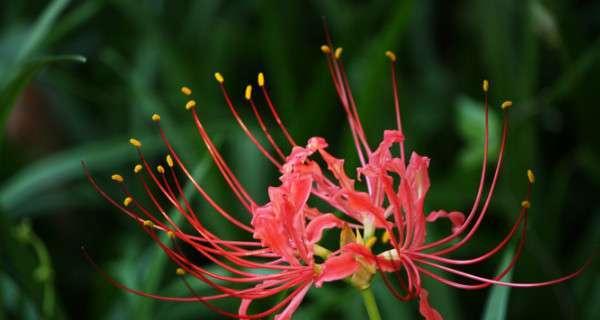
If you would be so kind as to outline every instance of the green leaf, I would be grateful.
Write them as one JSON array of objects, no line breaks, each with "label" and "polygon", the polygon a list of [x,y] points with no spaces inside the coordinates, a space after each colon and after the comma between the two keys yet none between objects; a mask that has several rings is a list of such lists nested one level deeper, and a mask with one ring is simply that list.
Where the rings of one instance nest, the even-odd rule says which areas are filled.
[{"label": "green leaf", "polygon": [[[483,105],[467,97],[463,96],[458,98],[455,104],[457,109],[457,123],[459,131],[465,143],[465,147],[462,151],[460,160],[463,168],[468,169],[479,168],[481,160],[483,156],[482,149],[484,142],[484,129],[485,125],[484,116],[485,118]],[[496,113],[490,107],[489,118],[489,151],[488,159],[492,160],[498,151],[499,145],[499,139],[500,121]]]},{"label": "green leaf", "polygon": [[85,1],[75,8],[74,8],[64,15],[56,24],[47,37],[46,45],[50,46],[70,32],[78,31],[80,26],[98,13],[103,7],[108,5],[108,2],[102,1]]},{"label": "green leaf", "polygon": [[[31,165],[20,171],[0,187],[0,205],[10,216],[20,216],[32,203],[31,199],[35,199],[57,185],[75,179],[83,179],[84,175],[81,166],[81,160],[86,161],[91,168],[107,170],[119,164],[137,159],[137,155],[127,143],[126,137],[122,137],[86,145],[58,153]],[[144,147],[144,152],[150,156],[160,149],[161,144],[156,139],[146,138],[141,141],[148,141]]]},{"label": "green leaf", "polygon": [[64,62],[73,62],[84,63],[87,59],[80,55],[58,55],[56,56],[49,56],[33,60],[20,66],[8,82],[5,87],[0,88],[0,139],[2,136],[6,122],[6,121],[17,98],[23,89],[29,82],[33,76],[39,72],[44,67],[50,64]]},{"label": "green leaf", "polygon": [[38,49],[51,30],[58,17],[71,0],[56,0],[48,5],[33,27],[28,37],[22,46],[17,56],[17,62],[21,62],[28,59],[34,51]]},{"label": "green leaf", "polygon": [[[508,305],[510,291],[510,287],[497,285],[492,288],[487,299],[482,319],[487,320],[502,320],[506,318],[506,313]],[[514,253],[514,248],[506,249],[506,250],[499,268],[497,272],[500,272],[510,263]],[[512,277],[512,269],[500,281],[511,281]]]},{"label": "green leaf", "polygon": [[556,18],[546,5],[536,0],[530,2],[530,8],[534,30],[545,42],[552,46],[557,47],[561,45],[563,41],[558,27],[558,23]]}]

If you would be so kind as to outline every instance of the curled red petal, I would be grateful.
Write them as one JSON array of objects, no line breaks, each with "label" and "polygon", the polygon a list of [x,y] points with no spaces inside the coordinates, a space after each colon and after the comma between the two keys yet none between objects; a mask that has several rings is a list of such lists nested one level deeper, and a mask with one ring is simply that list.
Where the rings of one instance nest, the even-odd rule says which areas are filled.
[{"label": "curled red petal", "polygon": [[313,283],[308,283],[302,290],[298,292],[282,312],[278,314],[274,317],[274,320],[289,320],[291,319],[293,314],[297,309],[302,301],[307,292],[310,288],[312,284]]},{"label": "curled red petal", "polygon": [[448,218],[452,224],[452,229],[453,233],[458,232],[463,224],[465,220],[465,216],[462,212],[454,211],[448,212],[444,210],[437,210],[439,211],[434,211],[429,214],[426,218],[426,222],[433,222],[440,218]]},{"label": "curled red petal", "polygon": [[322,266],[322,271],[316,280],[315,286],[320,287],[323,282],[329,282],[338,280],[343,279],[351,275],[359,269],[359,265],[355,258],[355,254],[348,251],[336,256],[329,257],[326,261]]},{"label": "curled red petal", "polygon": [[422,316],[427,320],[441,320],[443,319],[439,312],[432,307],[429,303],[427,290],[423,289],[421,289],[419,293],[419,310]]},{"label": "curled red petal", "polygon": [[329,213],[318,216],[310,221],[307,226],[306,231],[306,236],[308,243],[313,244],[318,242],[321,238],[322,234],[324,230],[336,227],[341,227],[345,222],[334,215]]}]

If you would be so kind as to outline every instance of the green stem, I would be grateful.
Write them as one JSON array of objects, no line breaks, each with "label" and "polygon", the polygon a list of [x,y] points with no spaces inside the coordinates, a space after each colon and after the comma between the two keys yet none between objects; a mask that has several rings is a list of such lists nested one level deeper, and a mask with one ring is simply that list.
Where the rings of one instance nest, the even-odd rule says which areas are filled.
[{"label": "green stem", "polygon": [[369,288],[361,290],[361,295],[363,299],[364,304],[367,310],[368,315],[370,320],[381,320],[381,318],[377,304],[373,293],[370,287]]}]

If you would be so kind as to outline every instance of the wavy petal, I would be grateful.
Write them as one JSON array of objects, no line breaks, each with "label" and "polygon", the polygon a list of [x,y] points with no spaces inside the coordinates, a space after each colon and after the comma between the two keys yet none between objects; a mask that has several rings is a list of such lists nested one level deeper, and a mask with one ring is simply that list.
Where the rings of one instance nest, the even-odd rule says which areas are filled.
[{"label": "wavy petal", "polygon": [[443,320],[442,316],[440,315],[438,311],[433,308],[429,303],[428,298],[428,293],[425,289],[421,289],[419,293],[419,310],[422,316],[427,320]]},{"label": "wavy petal", "polygon": [[321,238],[322,234],[324,230],[336,227],[341,227],[345,222],[334,215],[329,213],[318,216],[310,221],[306,229],[306,238],[309,244],[313,244],[318,242]]},{"label": "wavy petal", "polygon": [[452,224],[452,229],[453,233],[457,232],[464,222],[466,218],[462,212],[454,211],[448,212],[444,210],[437,210],[439,211],[434,211],[429,214],[426,218],[426,222],[433,222],[440,218],[445,218],[449,219]]},{"label": "wavy petal", "polygon": [[337,256],[329,257],[326,261],[322,266],[322,271],[316,281],[315,286],[320,287],[323,282],[329,282],[338,280],[343,279],[351,275],[358,270],[360,264],[356,261],[355,256],[352,252],[346,252]]},{"label": "wavy petal", "polygon": [[310,288],[312,284],[313,283],[309,283],[293,298],[285,309],[274,317],[274,320],[290,320],[302,301],[307,292]]}]

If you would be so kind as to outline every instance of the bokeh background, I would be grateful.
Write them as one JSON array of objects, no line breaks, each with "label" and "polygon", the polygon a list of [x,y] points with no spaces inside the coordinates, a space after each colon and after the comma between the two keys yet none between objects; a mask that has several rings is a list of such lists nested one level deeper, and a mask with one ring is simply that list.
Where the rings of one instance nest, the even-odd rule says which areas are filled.
[{"label": "bokeh background", "polygon": [[[234,99],[242,105],[244,85],[255,81],[256,73],[264,70],[273,97],[292,134],[301,141],[315,135],[327,137],[333,153],[346,158],[348,171],[358,162],[319,47],[324,40],[321,17],[326,16],[336,44],[345,47],[343,56],[372,145],[379,141],[383,129],[393,127],[392,98],[386,49],[393,49],[398,55],[400,92],[408,147],[431,157],[432,186],[426,208],[467,210],[474,194],[481,163],[483,118],[481,80],[489,77],[491,84],[493,139],[497,139],[500,120],[499,104],[506,98],[514,101],[506,163],[490,214],[473,242],[456,256],[472,256],[499,241],[514,221],[526,187],[525,170],[530,167],[537,173],[526,250],[511,278],[516,281],[535,281],[553,278],[574,270],[597,250],[600,237],[600,142],[598,130],[600,55],[600,2],[589,0],[515,0],[409,1],[257,1],[0,1],[0,319],[219,319],[200,304],[173,304],[136,297],[112,286],[85,261],[80,249],[83,244],[99,266],[130,287],[157,293],[183,295],[189,292],[173,275],[174,267],[138,226],[102,200],[87,183],[79,161],[84,160],[105,188],[119,199],[119,189],[109,181],[110,174],[116,170],[129,179],[136,154],[126,141],[132,134],[142,140],[147,157],[160,162],[165,151],[149,118],[155,111],[162,115],[164,126],[180,154],[216,198],[232,210],[238,210],[197,135],[178,88],[185,83],[193,88],[206,124],[241,179],[259,201],[266,201],[265,187],[276,182],[276,172],[257,152],[239,129],[226,108],[212,74],[220,70]],[[469,293],[426,280],[432,303],[447,319],[598,319],[600,315],[600,276],[595,262],[579,278],[554,287],[509,290],[501,287]],[[336,318],[366,319],[359,293],[341,284],[310,291],[296,319]],[[376,277],[374,288],[384,319],[418,319],[418,304],[395,301]],[[207,224],[230,238],[239,235],[220,219],[208,219]],[[495,260],[470,270],[491,275],[504,260],[501,253]],[[433,239],[448,230],[445,225],[428,230]],[[200,283],[193,284],[200,293],[207,289]],[[491,146],[493,156],[498,152],[497,140]],[[198,200],[195,205],[202,209],[207,206]]]}]

